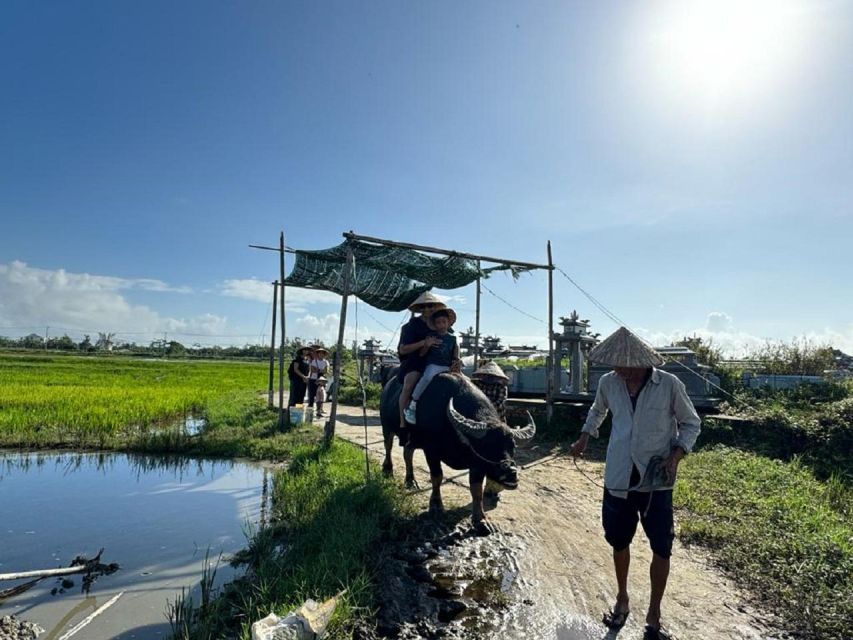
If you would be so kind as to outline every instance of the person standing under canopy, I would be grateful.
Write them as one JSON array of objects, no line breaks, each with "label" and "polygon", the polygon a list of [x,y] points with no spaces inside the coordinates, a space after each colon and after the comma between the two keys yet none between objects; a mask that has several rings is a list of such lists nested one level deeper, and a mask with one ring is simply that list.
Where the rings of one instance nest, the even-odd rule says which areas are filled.
[{"label": "person standing under canopy", "polygon": [[309,378],[310,366],[308,357],[311,352],[311,347],[301,347],[295,353],[287,371],[290,385],[289,390],[288,408],[304,402],[307,387]]},{"label": "person standing under canopy", "polygon": [[664,362],[660,355],[623,326],[591,351],[589,361],[614,367],[614,371],[603,376],[599,382],[595,398],[579,438],[571,446],[572,456],[582,455],[591,436],[598,437],[598,431],[609,410],[613,417],[605,464],[605,487],[602,508],[602,522],[606,541],[611,544],[618,591],[614,607],[602,617],[609,628],[618,629],[624,625],[630,610],[627,583],[630,561],[630,546],[639,520],[648,538],[653,554],[650,570],[651,594],[645,621],[644,640],[667,640],[674,637],[661,626],[661,604],[668,578],[674,533],[672,491],[679,462],[692,450],[700,431],[701,422],[687,394],[685,386],[677,377],[658,369]]}]

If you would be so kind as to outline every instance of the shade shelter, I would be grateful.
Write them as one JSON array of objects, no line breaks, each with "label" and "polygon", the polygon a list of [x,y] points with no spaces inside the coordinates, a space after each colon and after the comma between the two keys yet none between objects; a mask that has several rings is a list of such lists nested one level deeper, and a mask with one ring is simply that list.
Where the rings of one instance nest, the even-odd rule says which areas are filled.
[{"label": "shade shelter", "polygon": [[[332,248],[312,251],[284,248],[282,239],[279,248],[251,245],[256,248],[294,253],[295,263],[290,275],[285,278],[282,265],[282,301],[285,287],[292,286],[336,292],[342,296],[338,340],[333,366],[335,380],[340,380],[340,369],[348,296],[352,295],[381,310],[398,311],[405,309],[420,295],[431,288],[454,289],[476,282],[475,348],[479,344],[480,296],[480,281],[499,271],[508,271],[515,276],[534,269],[546,269],[548,273],[548,333],[549,355],[553,360],[552,322],[553,314],[553,265],[549,241],[547,247],[548,263],[541,264],[518,261],[358,235],[351,231],[343,234],[344,242]],[[328,440],[334,435],[338,396],[336,392],[324,431]],[[546,400],[549,418],[552,411],[554,381],[549,378]]]}]

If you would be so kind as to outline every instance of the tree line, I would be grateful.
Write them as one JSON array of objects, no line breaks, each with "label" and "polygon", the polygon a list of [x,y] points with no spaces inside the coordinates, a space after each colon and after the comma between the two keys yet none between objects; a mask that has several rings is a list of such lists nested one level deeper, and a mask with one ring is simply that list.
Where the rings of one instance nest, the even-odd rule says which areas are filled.
[{"label": "tree line", "polygon": [[[160,339],[154,340],[147,344],[116,340],[113,333],[99,333],[96,338],[86,333],[81,341],[76,341],[66,334],[46,338],[34,332],[26,336],[15,338],[0,336],[0,349],[40,351],[48,351],[84,354],[102,354],[109,353],[138,356],[159,357],[174,357],[220,359],[236,358],[265,360],[270,358],[270,345],[250,344],[239,346],[202,345],[198,343],[187,345],[175,340]],[[289,358],[301,347],[308,346],[312,342],[297,337],[285,340],[285,354]],[[344,353],[344,361],[348,360],[352,350],[346,349]],[[329,350],[334,354],[335,349],[333,345]],[[278,355],[278,345],[274,351]]]}]

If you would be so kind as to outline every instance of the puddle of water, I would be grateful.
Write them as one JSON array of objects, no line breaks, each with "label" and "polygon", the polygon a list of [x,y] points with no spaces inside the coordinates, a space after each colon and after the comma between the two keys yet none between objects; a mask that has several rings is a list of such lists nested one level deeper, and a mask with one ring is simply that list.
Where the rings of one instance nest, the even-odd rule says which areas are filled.
[{"label": "puddle of water", "polygon": [[[0,616],[11,614],[37,623],[48,631],[42,638],[57,638],[120,591],[126,592],[119,600],[78,635],[87,638],[151,639],[168,637],[170,630],[164,615],[166,603],[180,593],[182,587],[198,584],[207,548],[212,560],[244,548],[246,523],[256,526],[267,513],[262,487],[269,488],[269,479],[261,467],[240,462],[110,453],[47,453],[25,454],[0,452],[0,573],[67,566],[78,553],[91,558],[104,546],[103,563],[119,562],[120,571],[97,578],[88,595],[81,593],[81,576],[70,576],[75,586],[51,596],[51,589],[62,586],[53,579],[45,579],[28,592],[0,602]],[[217,572],[217,585],[233,577],[234,571],[224,559]],[[18,584],[6,582],[0,589]]]},{"label": "puddle of water", "polygon": [[203,431],[206,426],[206,422],[203,418],[187,417],[183,423],[183,431],[186,436],[197,436]]}]

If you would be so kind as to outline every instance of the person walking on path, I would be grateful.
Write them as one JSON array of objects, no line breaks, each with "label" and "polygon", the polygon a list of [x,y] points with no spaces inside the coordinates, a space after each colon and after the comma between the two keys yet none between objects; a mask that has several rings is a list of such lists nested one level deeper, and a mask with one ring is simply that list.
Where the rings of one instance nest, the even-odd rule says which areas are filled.
[{"label": "person walking on path", "polygon": [[604,614],[603,621],[610,628],[618,629],[624,625],[630,611],[627,584],[630,561],[630,546],[639,520],[648,538],[653,554],[650,570],[651,594],[645,621],[644,640],[667,640],[674,637],[661,626],[661,605],[670,569],[670,559],[674,535],[672,489],[679,463],[693,448],[701,428],[701,422],[686,392],[684,384],[676,377],[657,368],[664,362],[660,355],[625,328],[621,327],[591,351],[589,361],[614,367],[614,371],[603,376],[599,382],[595,398],[579,438],[571,446],[571,455],[578,457],[586,448],[590,435],[597,438],[599,429],[609,410],[613,417],[605,464],[605,487],[602,508],[602,521],[605,538],[612,548],[617,587],[616,601],[612,610]]},{"label": "person walking on path", "polygon": [[309,347],[303,347],[297,350],[288,368],[288,375],[290,386],[288,404],[288,408],[303,403],[309,378],[310,366],[308,360],[308,355],[311,350]]}]

